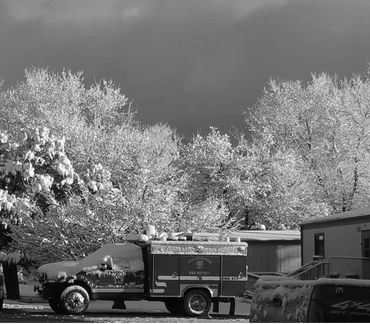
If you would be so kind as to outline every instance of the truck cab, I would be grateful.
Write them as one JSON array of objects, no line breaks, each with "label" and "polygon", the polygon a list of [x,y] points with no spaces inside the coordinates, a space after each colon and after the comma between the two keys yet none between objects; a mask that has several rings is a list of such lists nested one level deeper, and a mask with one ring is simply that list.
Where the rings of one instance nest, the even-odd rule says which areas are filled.
[{"label": "truck cab", "polygon": [[43,298],[47,299],[51,308],[57,313],[82,314],[87,310],[90,300],[113,300],[115,308],[124,308],[124,300],[144,300],[163,301],[170,312],[177,315],[200,316],[206,316],[214,303],[214,311],[217,311],[219,301],[226,301],[235,302],[235,297],[243,295],[247,279],[247,266],[246,262],[247,244],[239,242],[179,240],[151,240],[145,235],[129,235],[124,243],[107,244],[82,260],[52,263],[43,265],[38,269],[40,282],[39,286],[35,288]]}]

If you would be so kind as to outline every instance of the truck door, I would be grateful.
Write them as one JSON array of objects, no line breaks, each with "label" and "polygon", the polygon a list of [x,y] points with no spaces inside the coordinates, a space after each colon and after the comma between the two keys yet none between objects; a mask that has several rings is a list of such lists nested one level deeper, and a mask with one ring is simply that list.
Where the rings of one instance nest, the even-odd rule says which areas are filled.
[{"label": "truck door", "polygon": [[171,296],[176,297],[180,296],[179,285],[179,255],[169,255],[157,254],[152,256],[152,267],[153,275],[152,273],[151,292],[151,296]]},{"label": "truck door", "polygon": [[127,294],[144,294],[144,266],[141,248],[133,244],[110,244],[103,247],[80,262],[83,269],[77,276],[88,283],[96,297],[101,299],[118,297]]},{"label": "truck door", "polygon": [[221,288],[221,292],[222,296],[241,296],[245,290],[246,285],[247,281],[247,271],[246,256],[233,256],[223,255],[222,258],[222,273],[221,280],[222,278]]}]

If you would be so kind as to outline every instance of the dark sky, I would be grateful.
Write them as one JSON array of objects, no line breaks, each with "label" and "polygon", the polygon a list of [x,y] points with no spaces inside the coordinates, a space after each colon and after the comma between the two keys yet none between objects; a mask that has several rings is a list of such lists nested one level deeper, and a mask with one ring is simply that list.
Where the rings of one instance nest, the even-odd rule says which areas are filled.
[{"label": "dark sky", "polygon": [[310,73],[323,71],[342,76],[365,72],[370,61],[370,0],[164,0],[0,0],[0,76],[8,85],[23,79],[25,67],[48,67],[54,71],[61,71],[64,67],[75,72],[83,70],[86,82],[96,79],[112,79],[134,103],[140,121],[146,124],[166,122],[188,137],[199,130],[204,134],[210,125],[218,127],[223,131],[243,127],[241,112],[253,105],[269,78],[294,79],[306,79]]}]

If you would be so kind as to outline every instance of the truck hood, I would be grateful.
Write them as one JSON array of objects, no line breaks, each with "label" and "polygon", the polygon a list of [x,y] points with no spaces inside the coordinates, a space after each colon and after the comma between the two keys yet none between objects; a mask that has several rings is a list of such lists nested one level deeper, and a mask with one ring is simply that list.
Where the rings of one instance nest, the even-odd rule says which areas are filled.
[{"label": "truck hood", "polygon": [[62,275],[67,277],[76,275],[80,270],[79,263],[81,262],[77,261],[64,261],[62,262],[58,262],[46,264],[43,265],[38,268],[38,272],[41,274],[46,274],[48,279],[56,279]]}]

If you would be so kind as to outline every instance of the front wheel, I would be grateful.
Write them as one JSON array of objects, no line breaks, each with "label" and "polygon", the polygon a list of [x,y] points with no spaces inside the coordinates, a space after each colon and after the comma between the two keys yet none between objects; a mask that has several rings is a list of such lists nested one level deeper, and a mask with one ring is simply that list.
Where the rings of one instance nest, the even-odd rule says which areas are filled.
[{"label": "front wheel", "polygon": [[56,313],[59,314],[63,314],[64,312],[64,310],[61,304],[61,302],[59,298],[53,298],[49,300],[48,301],[49,305],[52,310]]},{"label": "front wheel", "polygon": [[68,314],[75,315],[80,315],[84,313],[87,309],[89,305],[89,296],[87,291],[82,287],[77,285],[73,285],[66,288],[61,294],[60,298],[60,302],[62,310]]},{"label": "front wheel", "polygon": [[200,317],[207,316],[209,312],[211,305],[211,299],[209,294],[207,291],[200,289],[195,289],[191,290],[185,295],[184,300],[184,308],[187,315]]}]

